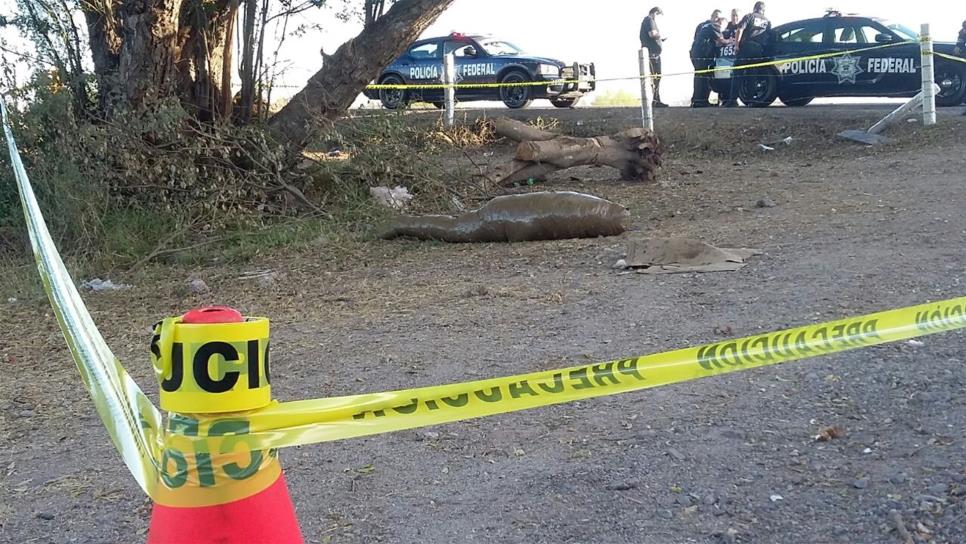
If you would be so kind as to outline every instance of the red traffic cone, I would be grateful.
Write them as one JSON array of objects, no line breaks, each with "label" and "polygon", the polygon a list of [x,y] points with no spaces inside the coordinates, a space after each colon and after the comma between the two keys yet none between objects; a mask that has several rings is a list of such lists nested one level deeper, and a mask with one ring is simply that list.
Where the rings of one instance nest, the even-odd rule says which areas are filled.
[{"label": "red traffic cone", "polygon": [[[163,483],[175,480],[177,485],[167,485],[163,490],[165,504],[156,501],[153,507],[147,542],[151,544],[213,544],[217,543],[274,544],[301,544],[303,540],[285,480],[274,452],[251,452],[251,466],[256,469],[255,474],[245,482],[228,481],[223,492],[210,486],[205,489],[202,476],[189,477],[188,458],[199,460],[201,456],[181,456],[173,463],[176,473]],[[195,309],[182,316],[181,324],[211,324],[240,323],[246,321],[238,311],[225,307]],[[161,471],[167,470],[173,457],[166,454]],[[199,504],[203,506],[173,506],[169,504]],[[225,496],[228,502],[219,503],[219,496]],[[191,420],[191,415],[173,415]]]}]

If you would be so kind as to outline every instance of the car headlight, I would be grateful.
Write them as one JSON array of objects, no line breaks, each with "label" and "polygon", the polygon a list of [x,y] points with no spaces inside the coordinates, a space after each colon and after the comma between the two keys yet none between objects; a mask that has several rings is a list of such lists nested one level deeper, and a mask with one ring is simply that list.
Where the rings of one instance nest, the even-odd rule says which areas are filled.
[{"label": "car headlight", "polygon": [[539,64],[539,72],[542,76],[555,78],[559,77],[560,73],[560,69],[557,65],[543,64]]}]

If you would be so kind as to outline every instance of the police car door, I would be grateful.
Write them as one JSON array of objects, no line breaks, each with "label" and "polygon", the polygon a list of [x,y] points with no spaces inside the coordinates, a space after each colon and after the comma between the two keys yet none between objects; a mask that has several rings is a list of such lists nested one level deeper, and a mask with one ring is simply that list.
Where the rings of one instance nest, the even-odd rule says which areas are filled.
[{"label": "police car door", "polygon": [[[443,69],[442,64],[441,41],[433,41],[412,47],[404,64],[404,69],[408,69],[408,83],[415,84],[442,84]],[[410,92],[416,99],[429,102],[443,102],[443,91],[439,89],[418,89]]]},{"label": "police car door", "polygon": [[903,39],[875,21],[871,20],[856,26],[856,32],[865,37],[865,47],[876,47],[893,43],[897,45],[872,50],[865,53],[862,66],[871,81],[870,93],[879,96],[906,95],[921,88],[921,60],[919,44],[914,41]]},{"label": "police car door", "polygon": [[776,33],[774,51],[776,62],[786,58],[786,62],[780,62],[776,67],[781,77],[781,94],[787,96],[820,96],[818,89],[828,84],[827,68],[821,59],[810,58],[824,51],[824,43],[825,25],[820,21],[806,21],[792,26],[784,27]]},{"label": "police car door", "polygon": [[[447,39],[444,44],[444,54],[453,54],[455,59],[456,81],[457,85],[471,85],[485,82],[473,69],[473,64],[477,62],[477,58],[481,53],[473,43],[465,39]],[[470,99],[480,94],[483,89],[470,87],[466,88],[457,87],[456,92],[457,99]]]},{"label": "police car door", "polygon": [[874,52],[868,50],[869,44],[861,21],[850,19],[842,19],[830,18],[830,24],[825,36],[828,50],[838,54],[827,61],[831,76],[827,95],[856,96],[875,94],[874,77],[867,69],[869,56]]}]

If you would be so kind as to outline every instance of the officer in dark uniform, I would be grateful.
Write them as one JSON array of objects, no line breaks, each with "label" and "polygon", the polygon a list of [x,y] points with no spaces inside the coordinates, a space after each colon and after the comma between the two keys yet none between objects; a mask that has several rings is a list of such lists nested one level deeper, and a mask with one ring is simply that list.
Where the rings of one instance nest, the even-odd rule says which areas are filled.
[{"label": "officer in dark uniform", "polygon": [[715,66],[715,57],[720,47],[728,43],[721,32],[725,19],[719,16],[712,21],[707,21],[700,26],[691,47],[690,54],[692,64],[695,70],[693,92],[691,103],[691,107],[707,107],[711,105],[709,101],[712,74],[707,71]]},{"label": "officer in dark uniform", "polygon": [[649,56],[649,61],[654,91],[653,104],[654,107],[667,107],[667,105],[661,101],[660,94],[660,85],[662,69],[661,56],[663,39],[658,28],[656,17],[663,14],[662,10],[658,7],[653,7],[649,12],[648,16],[644,19],[641,26],[640,34],[641,48],[648,48]]},{"label": "officer in dark uniform", "polygon": [[712,13],[709,19],[698,24],[694,32],[694,40],[697,40],[698,35],[702,28],[705,24],[715,22],[721,15],[721,10],[715,9]]},{"label": "officer in dark uniform", "polygon": [[[753,12],[745,16],[739,23],[735,38],[738,52],[735,64],[736,68],[743,64],[751,64],[763,60],[771,29],[771,22],[765,15],[765,5],[764,1],[757,1],[754,6]],[[738,70],[732,74],[730,96],[732,100],[738,96],[737,89],[742,80],[742,72]]]}]

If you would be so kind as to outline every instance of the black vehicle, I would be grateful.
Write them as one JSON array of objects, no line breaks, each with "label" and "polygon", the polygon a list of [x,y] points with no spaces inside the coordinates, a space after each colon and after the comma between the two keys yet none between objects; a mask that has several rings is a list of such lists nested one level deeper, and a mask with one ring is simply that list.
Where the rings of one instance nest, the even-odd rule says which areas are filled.
[{"label": "black vehicle", "polygon": [[[722,70],[715,73],[712,88],[719,93],[726,92],[732,77],[737,77],[737,96],[748,106],[767,107],[777,99],[788,106],[805,106],[817,97],[912,97],[921,91],[921,54],[918,34],[904,26],[876,18],[830,14],[823,17],[793,22],[774,27],[765,44],[766,58],[762,61],[778,61],[828,53],[855,51],[830,58],[795,60],[773,66],[736,71],[726,70],[735,63],[735,52],[732,46],[723,46],[716,64]],[[938,106],[957,106],[966,99],[966,64],[936,56],[934,66],[935,82],[941,87],[935,99]],[[954,55],[955,43],[934,42],[935,52]],[[887,44],[896,44],[889,47],[860,51]]]},{"label": "black vehicle", "polygon": [[[524,54],[521,49],[506,41],[488,36],[454,34],[448,36],[425,39],[415,42],[409,49],[382,72],[376,82],[380,84],[442,84],[444,54],[455,54],[456,84],[477,84],[546,82],[546,85],[523,85],[503,87],[471,88],[456,88],[457,101],[501,100],[508,108],[525,108],[535,99],[549,99],[553,105],[561,108],[572,107],[585,94],[596,89],[594,64],[566,64],[558,60]],[[444,91],[440,89],[367,89],[364,95],[371,99],[379,99],[387,110],[403,108],[413,102],[429,102],[442,109],[444,101]],[[573,81],[564,84],[561,80]]]}]

